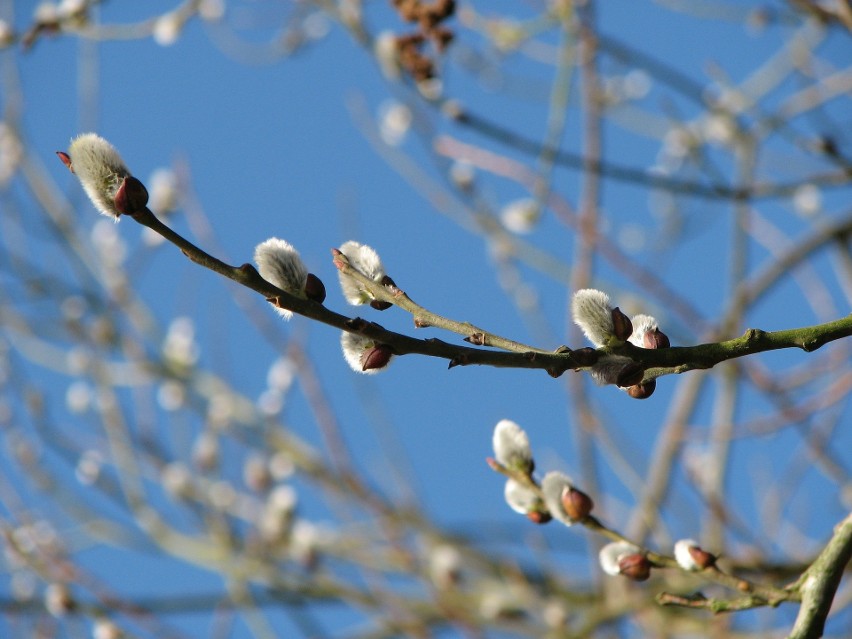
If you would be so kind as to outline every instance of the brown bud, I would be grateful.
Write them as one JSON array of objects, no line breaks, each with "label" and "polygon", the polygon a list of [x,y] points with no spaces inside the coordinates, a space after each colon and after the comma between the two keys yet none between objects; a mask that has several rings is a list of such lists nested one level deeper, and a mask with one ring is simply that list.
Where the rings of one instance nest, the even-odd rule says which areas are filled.
[{"label": "brown bud", "polygon": [[439,52],[444,52],[449,44],[451,43],[454,37],[454,33],[445,27],[437,27],[432,30],[431,35],[436,47]]},{"label": "brown bud", "polygon": [[659,330],[659,328],[655,328],[654,331],[646,331],[643,337],[643,343],[645,348],[647,349],[670,348],[670,342],[666,334]]},{"label": "brown bud", "polygon": [[633,329],[631,320],[621,311],[619,307],[614,307],[611,312],[614,328],[614,336],[621,341],[626,341],[631,336]]},{"label": "brown bud", "polygon": [[545,511],[532,510],[526,513],[527,518],[532,522],[539,525],[548,523],[552,520],[552,516],[549,512]]},{"label": "brown bud", "polygon": [[656,387],[656,380],[653,379],[646,382],[630,386],[627,391],[630,396],[636,399],[647,399],[652,395]]},{"label": "brown bud", "polygon": [[446,18],[452,16],[455,10],[456,6],[456,0],[439,0],[435,3],[438,8],[436,9],[442,13],[442,17]]},{"label": "brown bud", "polygon": [[616,385],[623,388],[631,387],[640,383],[644,375],[644,370],[640,364],[633,362],[625,365],[619,373],[616,380]]},{"label": "brown bud", "polygon": [[470,335],[464,338],[462,340],[475,345],[481,346],[485,344],[485,334],[481,332],[475,332]]},{"label": "brown bud", "polygon": [[413,22],[417,20],[420,14],[420,8],[418,0],[403,0],[397,4],[397,9],[403,19],[407,21]]},{"label": "brown bud", "polygon": [[326,290],[324,284],[318,277],[311,273],[308,273],[305,284],[305,294],[307,298],[321,304],[323,303],[326,297]]},{"label": "brown bud", "polygon": [[593,500],[585,493],[573,487],[564,490],[561,496],[561,501],[565,512],[572,521],[581,521],[588,517],[594,506]]},{"label": "brown bud", "polygon": [[368,304],[373,308],[377,310],[382,311],[386,310],[392,306],[393,304],[389,302],[381,300],[374,299]]},{"label": "brown bud", "polygon": [[117,211],[122,214],[133,216],[144,211],[148,201],[148,193],[143,183],[133,176],[128,176],[123,181],[114,198],[114,203]]},{"label": "brown bud", "polygon": [[621,558],[619,562],[619,569],[621,574],[635,581],[645,581],[650,577],[651,565],[650,561],[642,554],[636,553]]},{"label": "brown bud", "polygon": [[418,14],[419,28],[425,33],[430,32],[442,19],[439,13],[430,8],[422,11]]},{"label": "brown bud", "polygon": [[714,566],[717,558],[712,554],[696,546],[689,546],[689,553],[695,563],[699,568],[704,569]]},{"label": "brown bud", "polygon": [[363,354],[361,358],[363,371],[385,368],[393,355],[391,348],[384,344],[378,344],[368,349]]}]

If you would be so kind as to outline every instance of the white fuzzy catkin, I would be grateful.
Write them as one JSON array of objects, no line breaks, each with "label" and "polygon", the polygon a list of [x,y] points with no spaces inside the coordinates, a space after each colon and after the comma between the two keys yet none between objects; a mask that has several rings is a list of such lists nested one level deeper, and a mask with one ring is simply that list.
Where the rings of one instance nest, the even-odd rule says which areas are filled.
[{"label": "white fuzzy catkin", "polygon": [[645,349],[644,337],[647,332],[653,332],[658,329],[658,322],[654,317],[643,314],[639,314],[634,316],[631,320],[633,331],[628,340],[634,345]]},{"label": "white fuzzy catkin", "polygon": [[550,471],[543,477],[541,485],[545,503],[552,517],[557,520],[570,527],[574,522],[565,510],[563,503],[562,498],[566,491],[570,491],[573,486],[570,478],[563,473],[556,471]]},{"label": "white fuzzy catkin", "polygon": [[684,570],[691,571],[701,570],[693,557],[689,549],[698,547],[698,543],[692,539],[681,539],[674,544],[674,555],[677,562]]},{"label": "white fuzzy catkin", "polygon": [[586,337],[598,348],[605,346],[614,334],[615,329],[612,317],[612,310],[607,293],[594,289],[581,289],[574,294],[571,305],[572,316],[574,323],[580,327]]},{"label": "white fuzzy catkin", "polygon": [[516,512],[525,515],[539,506],[539,500],[536,494],[531,490],[510,477],[506,482],[504,488],[504,498],[508,505]]},{"label": "white fuzzy catkin", "polygon": [[85,133],[72,140],[68,152],[71,162],[71,169],[80,181],[87,195],[94,205],[102,214],[117,219],[121,214],[115,206],[114,198],[126,178],[132,176],[117,151],[108,141],[94,133]]},{"label": "white fuzzy catkin", "polygon": [[[296,249],[287,242],[278,238],[271,238],[256,246],[254,254],[254,259],[258,266],[258,270],[262,277],[279,288],[291,294],[301,298],[305,297],[304,290],[308,272]],[[292,311],[274,306],[275,310],[285,319],[289,319],[292,315]]]},{"label": "white fuzzy catkin", "polygon": [[494,430],[492,442],[496,460],[503,465],[509,468],[520,470],[524,472],[531,472],[533,459],[527,433],[516,423],[506,418],[497,423]]},{"label": "white fuzzy catkin", "polygon": [[607,574],[614,576],[619,575],[621,571],[620,567],[620,563],[622,559],[630,555],[640,552],[639,548],[627,542],[621,541],[609,543],[600,549],[599,556],[599,561],[602,568]]},{"label": "white fuzzy catkin", "polygon": [[364,366],[366,357],[368,352],[378,344],[375,341],[364,336],[348,332],[343,332],[341,336],[341,346],[345,360],[352,370],[359,373],[368,374],[374,374],[387,367],[377,368],[370,368],[365,370]]},{"label": "white fuzzy catkin", "polygon": [[[339,247],[339,251],[346,257],[353,268],[378,284],[384,278],[386,274],[379,255],[369,246],[353,241],[348,241]],[[359,305],[371,302],[375,298],[355,280],[339,271],[339,279],[342,291],[348,303],[355,305]]]}]

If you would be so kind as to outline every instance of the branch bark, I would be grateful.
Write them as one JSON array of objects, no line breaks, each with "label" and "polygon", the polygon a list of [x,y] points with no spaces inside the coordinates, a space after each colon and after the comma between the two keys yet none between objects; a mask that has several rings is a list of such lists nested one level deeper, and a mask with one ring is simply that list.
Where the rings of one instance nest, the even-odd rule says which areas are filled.
[{"label": "branch bark", "polygon": [[[593,365],[604,351],[590,352],[588,348],[582,352],[561,346],[552,352],[525,345],[486,332],[467,323],[455,322],[431,313],[413,303],[401,289],[376,283],[351,269],[336,250],[334,260],[337,268],[354,277],[378,299],[397,305],[414,314],[416,327],[418,317],[437,323],[444,328],[467,336],[466,341],[505,349],[500,351],[456,345],[437,339],[419,339],[385,329],[378,324],[359,318],[351,318],[333,311],[316,302],[299,298],[279,289],[262,278],[251,264],[231,266],[206,253],[159,220],[148,208],[130,217],[137,222],[153,230],[178,247],[192,261],[265,296],[268,301],[311,319],[348,332],[359,333],[388,345],[396,355],[418,354],[447,359],[450,367],[474,364],[515,368],[541,369],[556,378],[568,370],[582,370]],[[808,327],[771,332],[750,328],[740,338],[690,347],[647,349],[636,347],[629,343],[612,350],[616,354],[631,358],[645,369],[644,381],[671,374],[710,368],[724,361],[771,350],[797,348],[810,352],[831,341],[852,336],[852,315],[832,322]]]},{"label": "branch bark", "polygon": [[802,605],[791,633],[787,639],[814,639],[823,636],[824,628],[834,597],[846,566],[852,558],[852,512],[836,526],[833,536],[822,552],[801,577],[797,585],[802,598]]}]

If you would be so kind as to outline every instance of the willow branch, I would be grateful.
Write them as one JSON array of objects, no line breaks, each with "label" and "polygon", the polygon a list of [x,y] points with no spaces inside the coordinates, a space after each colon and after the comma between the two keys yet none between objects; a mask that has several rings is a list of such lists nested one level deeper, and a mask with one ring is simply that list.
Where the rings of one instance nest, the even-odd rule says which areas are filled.
[{"label": "willow branch", "polygon": [[[714,563],[701,570],[690,572],[710,582],[715,583],[743,594],[732,600],[720,599],[716,601],[714,610],[719,611],[769,606],[775,607],[785,602],[796,602],[802,600],[799,592],[795,587],[782,588],[756,582],[732,575],[722,570]],[[613,542],[626,542],[638,548],[654,568],[684,570],[674,557],[649,550],[617,531],[607,526],[590,513],[575,523]],[[531,475],[506,466],[490,458],[486,461],[493,470],[512,479],[532,492],[543,504],[545,498],[541,486]],[[683,605],[685,599],[691,599],[690,607],[696,607],[697,597],[687,598],[661,593],[656,600],[663,605]]]},{"label": "willow branch", "polygon": [[418,339],[388,330],[375,323],[359,318],[351,318],[333,311],[316,302],[299,298],[280,289],[263,279],[252,265],[231,266],[210,255],[167,226],[147,208],[132,218],[139,223],[153,230],[178,247],[190,260],[262,295],[270,302],[295,313],[341,330],[360,334],[391,346],[397,355],[418,354],[450,360],[450,366],[478,364],[499,367],[542,369],[556,375],[581,366],[571,355],[570,351],[550,352],[494,336],[481,330],[469,324],[447,320],[416,305],[402,293],[398,299],[380,287],[370,289],[378,298],[401,302],[415,313],[427,317],[437,325],[470,336],[483,335],[482,343],[505,348],[514,352],[502,352],[450,344],[437,339]]},{"label": "willow branch", "polygon": [[478,345],[498,347],[505,351],[498,351],[451,344],[435,338],[419,339],[388,330],[377,324],[361,318],[351,318],[335,312],[316,302],[291,295],[263,279],[252,265],[231,266],[210,255],[160,221],[148,208],[131,217],[140,224],[153,230],[178,247],[190,260],[262,295],[271,303],[313,320],[347,332],[357,333],[389,346],[396,355],[417,354],[449,360],[449,366],[472,365],[544,370],[556,378],[568,370],[584,370],[594,365],[600,355],[610,352],[629,357],[645,370],[644,381],[671,374],[678,374],[692,370],[710,368],[724,361],[771,350],[797,347],[809,353],[829,342],[852,335],[852,315],[825,324],[773,332],[750,328],[740,338],[695,346],[658,349],[642,349],[627,343],[610,351],[582,349],[582,353],[563,346],[551,352],[503,338],[466,323],[453,321],[428,311],[416,304],[401,289],[380,284],[358,275],[336,250],[334,259],[337,267],[354,277],[377,299],[397,304],[428,325],[437,326],[466,336],[466,340]]},{"label": "willow branch", "polygon": [[356,280],[378,300],[388,302],[408,312],[413,316],[415,328],[436,327],[462,335],[466,341],[479,346],[490,346],[513,352],[526,352],[549,353],[553,351],[547,351],[498,336],[467,322],[460,322],[444,317],[426,309],[413,301],[405,292],[395,285],[386,285],[378,284],[353,267],[346,256],[338,250],[333,250],[334,264],[342,274]]},{"label": "willow branch", "polygon": [[804,573],[797,584],[802,601],[798,617],[788,639],[813,639],[822,636],[826,619],[846,566],[852,558],[852,514],[850,514],[836,527],[832,538],[818,557]]}]

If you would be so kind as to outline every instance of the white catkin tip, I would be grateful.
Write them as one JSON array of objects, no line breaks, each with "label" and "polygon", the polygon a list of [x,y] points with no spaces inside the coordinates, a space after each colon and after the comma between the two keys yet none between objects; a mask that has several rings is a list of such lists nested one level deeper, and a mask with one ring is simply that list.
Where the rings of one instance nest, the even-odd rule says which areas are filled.
[{"label": "white catkin tip", "polygon": [[504,206],[500,213],[501,220],[506,228],[510,231],[517,234],[526,234],[531,232],[541,219],[541,208],[537,202],[531,198],[522,198],[522,199],[511,201]]},{"label": "white catkin tip", "polygon": [[507,419],[503,419],[496,424],[493,435],[493,447],[496,460],[503,465],[510,468],[528,472],[532,471],[532,454],[527,434],[517,423]]},{"label": "white catkin tip", "polygon": [[[258,266],[258,270],[262,277],[279,288],[291,294],[301,298],[305,298],[304,290],[308,272],[297,250],[286,241],[276,238],[271,238],[256,246],[254,254],[254,259]],[[275,307],[277,312],[287,319],[292,316],[292,311]]]},{"label": "white catkin tip", "polygon": [[570,478],[563,473],[556,471],[550,471],[544,477],[541,483],[545,504],[553,517],[568,526],[572,525],[574,522],[570,517],[565,510],[562,499],[563,495],[572,488],[572,483]]},{"label": "white catkin tip", "polygon": [[463,557],[461,551],[457,548],[449,544],[440,544],[429,550],[428,558],[428,570],[432,583],[440,588],[444,588],[453,584],[459,577],[462,566]]},{"label": "white catkin tip", "polygon": [[574,323],[580,327],[586,337],[597,347],[603,347],[614,334],[614,325],[612,317],[612,310],[607,293],[594,289],[583,289],[576,292],[572,299],[571,310]]},{"label": "white catkin tip", "polygon": [[628,339],[633,345],[644,348],[644,339],[645,333],[655,331],[658,327],[658,322],[654,317],[643,314],[636,314],[631,320],[633,331],[631,335]]},{"label": "white catkin tip", "polygon": [[676,561],[684,570],[691,571],[696,571],[700,569],[690,551],[691,548],[698,547],[698,543],[692,539],[681,539],[674,544],[674,553]]},{"label": "white catkin tip", "polygon": [[108,619],[102,618],[95,621],[93,625],[92,635],[92,639],[120,639],[122,635],[120,628],[115,623]]},{"label": "white catkin tip", "polygon": [[376,37],[374,47],[374,53],[379,63],[382,72],[385,77],[390,80],[397,80],[401,75],[401,68],[398,53],[399,49],[395,32],[389,30],[382,32]]},{"label": "white catkin tip", "polygon": [[157,44],[164,47],[170,46],[176,42],[180,36],[183,27],[183,23],[178,14],[173,12],[165,14],[160,17],[155,21],[152,32],[152,37]]},{"label": "white catkin tip", "polygon": [[[373,281],[379,283],[384,278],[386,274],[379,255],[370,247],[354,241],[348,241],[339,247],[340,252],[347,258],[352,267]],[[364,304],[374,300],[373,296],[360,285],[357,281],[341,272],[338,272],[340,283],[344,296],[349,304],[356,305]]]},{"label": "white catkin tip", "polygon": [[71,168],[80,181],[87,195],[94,205],[102,214],[117,219],[121,214],[116,208],[114,199],[125,178],[131,175],[117,151],[108,141],[94,133],[84,133],[72,140],[67,153],[71,160]]},{"label": "white catkin tip", "polygon": [[627,542],[620,541],[610,543],[604,546],[599,553],[599,562],[604,572],[610,575],[615,576],[620,574],[619,562],[625,557],[640,552],[639,548]]},{"label": "white catkin tip", "polygon": [[62,583],[51,583],[46,588],[44,594],[44,605],[48,612],[53,616],[59,618],[64,616],[74,608],[74,601],[68,586]]}]

